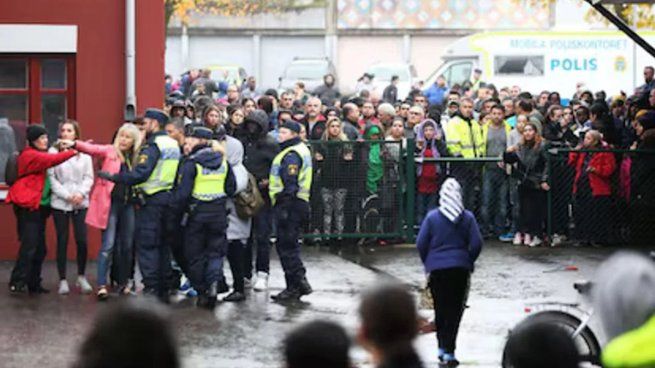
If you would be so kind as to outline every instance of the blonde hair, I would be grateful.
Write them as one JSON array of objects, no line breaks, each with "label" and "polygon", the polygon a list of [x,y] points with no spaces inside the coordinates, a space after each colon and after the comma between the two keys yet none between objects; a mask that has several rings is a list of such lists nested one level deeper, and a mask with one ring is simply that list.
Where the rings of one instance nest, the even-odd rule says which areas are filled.
[{"label": "blonde hair", "polygon": [[124,123],[118,130],[114,139],[113,144],[122,162],[126,162],[126,158],[124,153],[120,150],[119,145],[119,139],[120,134],[124,132],[128,134],[133,140],[133,146],[132,148],[131,163],[133,167],[136,163],[136,154],[140,148],[141,144],[141,134],[137,126],[131,123]]},{"label": "blonde hair", "polygon": [[595,145],[601,145],[602,143],[602,134],[597,130],[590,130],[585,133],[585,136],[588,136],[587,135],[593,138],[594,140]]},{"label": "blonde hair", "polygon": [[328,119],[328,121],[326,125],[326,128],[322,136],[321,140],[327,141],[332,139],[330,136],[329,131],[330,125],[333,123],[338,123],[340,128],[340,132],[338,136],[333,140],[342,141],[348,141],[348,139],[343,130],[344,130],[343,124],[339,118],[335,117]]}]

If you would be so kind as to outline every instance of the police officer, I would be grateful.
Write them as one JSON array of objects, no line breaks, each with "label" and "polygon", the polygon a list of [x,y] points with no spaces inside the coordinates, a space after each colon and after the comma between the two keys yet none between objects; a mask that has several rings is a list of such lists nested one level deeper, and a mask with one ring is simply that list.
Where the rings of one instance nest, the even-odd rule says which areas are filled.
[{"label": "police officer", "polygon": [[269,177],[269,193],[277,226],[277,250],[285,275],[286,289],[277,295],[271,296],[273,300],[280,302],[294,300],[298,300],[301,296],[310,294],[312,290],[305,276],[306,271],[300,258],[300,232],[310,215],[309,203],[312,177],[312,158],[310,150],[301,140],[299,136],[301,129],[300,123],[288,120],[280,126],[278,138],[280,144],[281,152],[274,158]]},{"label": "police officer", "polygon": [[197,303],[199,307],[213,308],[215,306],[219,280],[222,275],[222,263],[227,250],[227,219],[226,206],[227,196],[233,196],[236,185],[234,177],[224,155],[211,149],[212,130],[199,126],[194,127],[190,135],[186,137],[185,149],[189,154],[180,170],[179,183],[172,195],[172,203],[184,208],[184,214],[181,225],[185,227],[184,236],[184,250],[188,265],[188,276],[194,289],[199,293]]},{"label": "police officer", "polygon": [[132,171],[112,175],[105,172],[98,172],[98,176],[114,182],[135,186],[140,198],[140,203],[137,210],[136,233],[136,239],[137,257],[143,278],[144,287],[144,294],[156,296],[164,302],[168,301],[168,278],[170,274],[170,251],[168,241],[171,229],[166,226],[170,211],[166,211],[170,200],[170,192],[174,183],[181,155],[178,143],[166,134],[164,127],[168,121],[168,116],[163,111],[156,109],[147,109],[143,121],[147,141],[140,151],[136,165]]}]

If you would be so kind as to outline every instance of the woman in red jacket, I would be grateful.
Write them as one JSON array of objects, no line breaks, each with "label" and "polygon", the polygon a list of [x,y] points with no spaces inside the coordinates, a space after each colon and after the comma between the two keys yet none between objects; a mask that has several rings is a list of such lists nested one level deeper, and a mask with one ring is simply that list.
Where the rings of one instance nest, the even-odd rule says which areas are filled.
[{"label": "woman in red jacket", "polygon": [[[609,152],[570,152],[568,164],[575,168],[575,177],[573,187],[573,193],[576,205],[575,222],[578,239],[581,245],[597,245],[608,242],[611,227],[609,222],[611,205],[611,177],[616,169],[616,161],[613,153]],[[586,133],[582,143],[577,149],[591,150],[609,148],[602,140],[602,135],[597,130],[591,130]]]},{"label": "woman in red jacket", "polygon": [[31,293],[48,293],[47,289],[43,288],[41,284],[41,267],[46,254],[45,239],[46,220],[50,211],[50,184],[46,175],[47,169],[58,165],[76,155],[77,151],[71,150],[53,154],[47,153],[48,147],[48,138],[46,129],[39,125],[30,125],[26,133],[28,144],[17,159],[18,173],[18,179],[10,188],[5,202],[14,204],[18,222],[19,236],[21,244],[17,260],[11,275],[9,286],[10,292],[15,293],[23,292],[27,289]]}]

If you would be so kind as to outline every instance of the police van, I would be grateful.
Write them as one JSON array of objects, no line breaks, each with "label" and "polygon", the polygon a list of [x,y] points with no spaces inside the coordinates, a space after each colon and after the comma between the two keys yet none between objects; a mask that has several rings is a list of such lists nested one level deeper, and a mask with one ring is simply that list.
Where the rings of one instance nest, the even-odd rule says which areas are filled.
[{"label": "police van", "polygon": [[[620,31],[499,31],[478,33],[463,38],[455,42],[446,49],[442,65],[425,80],[425,88],[431,85],[442,74],[451,86],[471,80],[474,69],[482,69],[482,81],[493,83],[497,88],[516,85],[533,93],[538,93],[543,90],[558,91],[565,97],[571,96],[576,90],[576,85],[584,82],[585,88],[593,91],[604,90],[610,95],[616,94],[621,90],[631,95],[636,86],[643,84],[643,68],[648,65],[655,65],[655,60]],[[640,32],[640,36],[653,45],[655,39],[655,32]]]}]

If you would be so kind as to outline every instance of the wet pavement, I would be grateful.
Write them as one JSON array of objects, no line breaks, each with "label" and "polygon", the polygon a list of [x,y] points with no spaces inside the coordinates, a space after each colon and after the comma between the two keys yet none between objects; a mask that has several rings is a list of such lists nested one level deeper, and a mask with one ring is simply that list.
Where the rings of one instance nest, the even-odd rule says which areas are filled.
[{"label": "wet pavement", "polygon": [[[304,258],[314,293],[303,298],[303,302],[292,306],[279,305],[269,301],[269,295],[283,289],[283,275],[276,257],[272,254],[270,291],[263,293],[248,291],[248,300],[240,304],[220,303],[213,313],[196,309],[188,299],[172,305],[170,314],[179,340],[185,367],[259,367],[282,366],[279,349],[285,334],[297,324],[314,319],[329,319],[342,323],[353,336],[358,325],[357,306],[360,291],[380,278],[390,277],[406,284],[417,294],[425,278],[416,251],[410,246],[378,248],[360,248],[356,251],[344,251],[337,255],[324,248],[304,248]],[[459,336],[457,354],[464,367],[498,367],[507,331],[525,316],[524,307],[528,303],[544,301],[575,302],[577,297],[572,285],[575,280],[592,278],[597,265],[615,250],[587,248],[519,248],[507,245],[489,244],[484,249],[473,275],[470,295]],[[33,297],[25,295],[13,297],[4,288],[0,295],[0,367],[68,367],[74,358],[76,350],[98,311],[117,302],[118,297],[101,304],[92,296],[82,296],[75,290],[68,296],[56,295],[56,266],[49,261],[44,268],[45,286],[51,289],[51,294]],[[437,367],[435,334],[419,336],[416,345],[427,367]],[[353,349],[353,360],[359,366],[368,366],[365,353],[360,349]],[[12,263],[0,261],[0,280],[8,280]],[[91,262],[88,275],[95,275],[95,264]],[[432,312],[424,309],[421,314],[430,317]],[[566,270],[566,266],[575,266],[577,270]],[[75,271],[71,261],[68,271]]]}]

